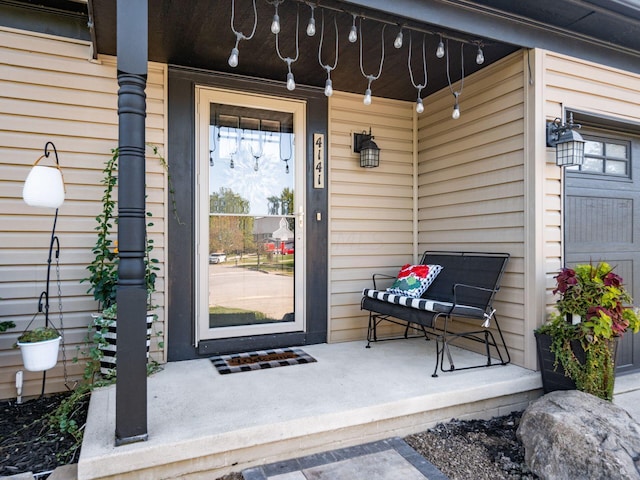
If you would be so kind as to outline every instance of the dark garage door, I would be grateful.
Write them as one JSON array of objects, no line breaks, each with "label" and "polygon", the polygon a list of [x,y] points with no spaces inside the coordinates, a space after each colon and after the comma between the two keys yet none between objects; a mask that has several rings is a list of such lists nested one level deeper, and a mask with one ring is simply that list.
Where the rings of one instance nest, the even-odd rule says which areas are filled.
[{"label": "dark garage door", "polygon": [[[614,266],[617,273],[622,276],[634,299],[634,304],[640,305],[640,206],[640,138],[603,131],[585,129],[582,133],[587,142],[585,150],[585,163],[581,168],[573,167],[566,170],[565,185],[565,256],[567,265],[592,262],[605,261]],[[618,373],[640,371],[640,333],[635,335],[627,334],[618,345],[617,368]]]}]

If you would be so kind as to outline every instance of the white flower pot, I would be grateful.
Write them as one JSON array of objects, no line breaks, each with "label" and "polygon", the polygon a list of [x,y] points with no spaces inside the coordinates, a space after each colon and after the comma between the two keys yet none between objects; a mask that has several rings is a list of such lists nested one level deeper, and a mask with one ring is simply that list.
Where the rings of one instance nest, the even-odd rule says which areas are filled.
[{"label": "white flower pot", "polygon": [[44,371],[52,368],[57,364],[58,354],[61,338],[60,336],[54,339],[38,342],[23,343],[19,342],[17,344],[20,348],[22,354],[23,362],[25,369],[29,371]]}]

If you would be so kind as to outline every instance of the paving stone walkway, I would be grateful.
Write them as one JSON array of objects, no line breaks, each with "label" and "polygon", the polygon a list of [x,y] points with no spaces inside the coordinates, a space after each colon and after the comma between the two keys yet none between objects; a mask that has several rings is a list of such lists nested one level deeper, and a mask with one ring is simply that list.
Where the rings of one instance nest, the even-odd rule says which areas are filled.
[{"label": "paving stone walkway", "polygon": [[245,480],[398,480],[447,480],[447,477],[432,464],[426,460],[399,437],[340,449],[244,470],[242,473]]}]

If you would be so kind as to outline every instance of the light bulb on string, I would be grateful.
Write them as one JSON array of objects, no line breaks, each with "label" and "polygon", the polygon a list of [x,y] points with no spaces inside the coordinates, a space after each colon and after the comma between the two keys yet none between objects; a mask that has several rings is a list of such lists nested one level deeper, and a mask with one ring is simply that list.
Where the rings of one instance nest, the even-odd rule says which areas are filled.
[{"label": "light bulb on string", "polygon": [[407,62],[411,84],[417,89],[416,112],[419,114],[424,112],[424,105],[421,96],[421,92],[426,86],[428,81],[427,72],[427,68],[425,46],[425,36],[423,33],[422,42],[422,58],[424,83],[420,84],[417,84],[414,78],[411,59],[412,53],[412,35],[410,30],[409,35],[408,57]]},{"label": "light bulb on string", "polygon": [[484,56],[483,51],[480,45],[479,44],[476,59],[476,63],[479,65],[483,64],[485,60]]},{"label": "light bulb on string", "polygon": [[357,16],[353,13],[353,23],[350,30],[348,35],[348,39],[350,43],[354,43],[358,40],[358,36],[356,24],[356,20]]},{"label": "light bulb on string", "polygon": [[289,91],[293,91],[296,87],[294,76],[291,69],[291,64],[297,61],[299,57],[299,9],[296,16],[295,41],[295,45],[296,55],[294,58],[288,57],[285,58],[280,51],[279,42],[279,34],[276,34],[276,39],[275,43],[277,55],[287,66],[288,72],[286,78],[286,87]]},{"label": "light bulb on string", "polygon": [[339,50],[338,52],[338,30],[336,17],[334,16],[335,45],[334,65],[324,64],[322,60],[322,51],[324,40],[324,11],[322,11],[322,18],[320,38],[318,49],[318,61],[321,67],[324,68],[327,73],[327,78],[325,85],[324,93],[326,97],[332,97],[333,91],[331,76],[331,71],[337,67]]},{"label": "light bulb on string", "polygon": [[454,106],[454,108],[452,114],[452,119],[459,119],[460,117],[460,112],[459,105],[457,102]]},{"label": "light bulb on string", "polygon": [[362,33],[362,26],[363,20],[361,19],[359,27],[360,27],[359,36],[360,36],[359,47],[359,61],[360,71],[363,77],[367,79],[367,87],[363,101],[364,105],[370,105],[372,100],[371,91],[371,86],[372,82],[380,78],[384,61],[385,53],[384,45],[385,43],[384,33],[387,25],[383,25],[381,32],[381,51],[379,69],[376,75],[365,73],[363,66],[363,43],[364,39]]},{"label": "light bulb on string", "polygon": [[311,12],[311,16],[308,23],[306,30],[306,34],[311,37],[315,36],[316,31],[316,27],[315,23],[314,12],[315,6],[311,5],[310,4]]},{"label": "light bulb on string", "polygon": [[460,111],[458,99],[458,91],[454,93],[455,102],[452,113],[452,119],[459,119],[460,117]]},{"label": "light bulb on string", "polygon": [[436,57],[439,58],[443,58],[445,54],[445,47],[441,36],[436,51]]},{"label": "light bulb on string", "polygon": [[372,101],[371,90],[370,88],[367,88],[365,92],[365,95],[363,101],[364,105],[370,105]]},{"label": "light bulb on string", "polygon": [[402,48],[403,42],[403,33],[401,28],[394,41],[394,46],[397,50],[398,49]]},{"label": "light bulb on string", "polygon": [[274,34],[278,34],[280,31],[280,25],[279,16],[276,12],[276,14],[274,14],[271,26],[271,32]]},{"label": "light bulb on string", "polygon": [[324,92],[325,96],[330,97],[331,97],[333,93],[332,82],[330,78],[328,78],[325,83],[325,87]]},{"label": "light bulb on string", "polygon": [[239,54],[238,45],[241,40],[251,40],[256,32],[257,22],[257,13],[256,4],[255,0],[253,0],[253,4],[254,22],[252,32],[248,36],[241,32],[236,30],[234,26],[235,12],[235,0],[232,0],[231,5],[231,29],[236,37],[236,41],[234,46],[231,51],[228,61],[229,66],[233,68],[237,67],[239,59]]},{"label": "light bulb on string", "polygon": [[455,91],[452,84],[451,79],[449,68],[450,67],[449,58],[449,48],[447,40],[446,59],[446,63],[447,79],[449,88],[454,98],[454,105],[451,117],[455,120],[459,119],[460,117],[459,96],[463,93],[465,75],[464,68],[464,43],[461,43],[461,76],[459,86],[459,90]]},{"label": "light bulb on string", "polygon": [[293,91],[296,87],[295,81],[294,80],[294,76],[292,72],[289,72],[287,75],[287,81],[286,85],[288,90],[291,91]]},{"label": "light bulb on string", "polygon": [[233,68],[237,67],[239,59],[239,52],[238,48],[234,47],[232,50],[230,55],[228,61],[229,66]]}]

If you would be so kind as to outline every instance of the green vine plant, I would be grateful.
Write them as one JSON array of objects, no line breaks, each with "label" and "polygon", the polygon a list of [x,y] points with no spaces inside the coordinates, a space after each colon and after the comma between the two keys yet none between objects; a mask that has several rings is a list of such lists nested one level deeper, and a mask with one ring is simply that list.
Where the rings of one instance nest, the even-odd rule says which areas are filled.
[{"label": "green vine plant", "polygon": [[[87,282],[91,285],[86,293],[92,293],[98,304],[99,310],[104,310],[115,304],[116,298],[118,275],[118,259],[117,244],[112,240],[111,235],[113,228],[117,223],[117,219],[114,215],[116,204],[114,196],[114,190],[117,184],[117,174],[119,154],[119,150],[116,148],[111,150],[112,156],[106,161],[101,182],[104,186],[102,201],[102,211],[96,218],[97,225],[94,229],[97,233],[97,239],[92,251],[94,257],[91,263],[86,267],[89,272],[89,276],[81,280],[80,283]],[[149,294],[153,292],[159,268],[157,259],[151,257],[150,253],[154,246],[154,240],[147,237],[145,256],[145,277],[146,287]],[[169,194],[174,216],[179,224],[182,224],[178,215],[174,189],[169,175],[168,180]],[[156,156],[164,169],[168,172],[168,165],[164,157],[160,154],[158,145],[148,145]],[[153,223],[148,221],[147,227],[153,227]],[[147,217],[152,217],[151,212],[146,212]]]},{"label": "green vine plant", "polygon": [[[69,464],[75,457],[81,447],[86,420],[82,415],[93,390],[113,384],[116,379],[115,375],[102,375],[100,371],[100,362],[103,356],[103,350],[107,343],[106,336],[109,326],[114,320],[108,317],[117,315],[116,297],[118,276],[118,257],[117,244],[111,238],[111,233],[118,220],[114,215],[116,204],[114,190],[117,184],[117,175],[119,152],[117,148],[111,150],[111,156],[105,163],[102,182],[104,186],[102,201],[102,211],[96,218],[97,239],[92,251],[94,258],[87,268],[89,276],[80,281],[91,284],[86,293],[92,293],[101,311],[111,315],[95,315],[92,324],[88,325],[84,348],[80,347],[72,362],[77,363],[81,357],[85,364],[82,380],[48,417],[49,428],[52,432],[71,435],[75,441],[67,451],[58,454],[59,460]],[[155,289],[159,261],[151,255],[154,245],[153,239],[147,238],[145,249],[145,281],[148,294],[148,308],[153,308],[151,296]],[[168,177],[169,195],[174,215],[178,224],[182,224],[177,214],[175,195],[170,176]],[[148,144],[164,169],[168,172],[168,164],[159,151],[159,146]],[[147,364],[147,375],[160,371],[162,366],[154,359],[150,358]],[[163,332],[155,329],[157,315],[154,314],[152,337],[162,338]],[[157,344],[160,349],[164,348],[163,342],[158,340]],[[153,222],[148,221],[147,228],[153,227]],[[151,212],[147,212],[146,217],[152,217]]]},{"label": "green vine plant", "polygon": [[111,149],[112,156],[105,164],[103,171],[104,176],[101,182],[104,186],[102,201],[102,212],[96,217],[97,225],[94,229],[97,233],[97,239],[92,251],[94,257],[92,261],[86,268],[90,273],[89,277],[82,279],[81,283],[86,281],[91,284],[86,293],[93,293],[94,298],[97,302],[100,310],[108,308],[116,302],[116,293],[118,262],[117,252],[110,237],[111,231],[116,220],[113,215],[116,204],[114,197],[114,189],[117,183],[117,163],[119,156],[118,149]]},{"label": "green vine plant", "polygon": [[[615,348],[615,340],[600,339],[595,342],[588,332],[584,332],[580,325],[572,325],[563,319],[552,319],[552,321],[539,329],[540,333],[545,333],[551,335],[551,342],[550,349],[555,356],[554,368],[557,370],[561,365],[565,372],[576,384],[577,389],[606,400],[612,401],[615,376],[614,368]],[[585,353],[584,358],[578,358],[575,347],[577,342]]]}]

